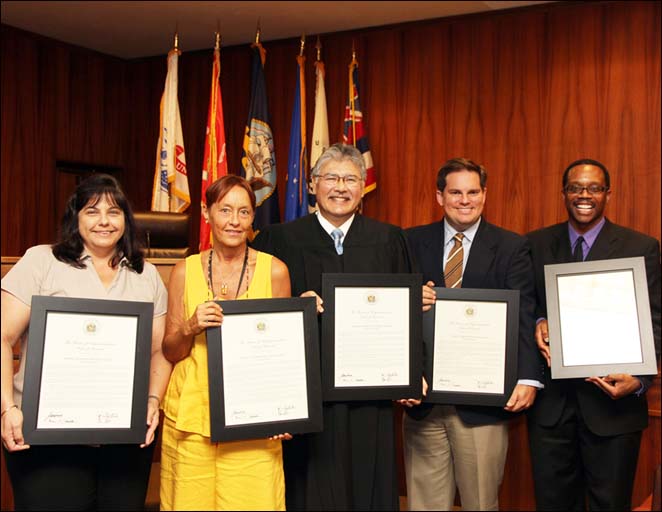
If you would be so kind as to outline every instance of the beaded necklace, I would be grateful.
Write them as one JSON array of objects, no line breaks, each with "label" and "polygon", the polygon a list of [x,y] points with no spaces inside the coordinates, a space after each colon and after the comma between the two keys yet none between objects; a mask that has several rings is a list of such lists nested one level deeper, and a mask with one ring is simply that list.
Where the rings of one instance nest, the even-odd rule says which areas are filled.
[{"label": "beaded necklace", "polygon": [[[240,276],[239,278],[237,290],[235,294],[235,299],[238,297],[241,287],[244,274],[246,275],[247,291],[248,291],[249,272],[246,272],[247,268],[248,257],[249,249],[247,244],[246,247],[243,264]],[[212,301],[216,297],[213,289],[212,266],[213,249],[210,249],[208,263],[208,287],[212,297]],[[223,283],[221,285],[221,295],[225,296],[228,292],[228,288],[227,284]]]}]

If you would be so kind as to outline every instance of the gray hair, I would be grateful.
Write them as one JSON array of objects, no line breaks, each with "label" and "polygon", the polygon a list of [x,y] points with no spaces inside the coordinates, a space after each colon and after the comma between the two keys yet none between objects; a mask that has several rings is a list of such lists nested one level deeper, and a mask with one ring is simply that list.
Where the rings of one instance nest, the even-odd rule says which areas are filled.
[{"label": "gray hair", "polygon": [[361,178],[365,181],[367,177],[367,173],[364,160],[360,151],[354,146],[341,143],[335,143],[327,149],[324,152],[318,159],[312,171],[311,176],[316,177],[320,175],[321,170],[330,160],[339,161],[348,160],[356,166],[360,170]]}]

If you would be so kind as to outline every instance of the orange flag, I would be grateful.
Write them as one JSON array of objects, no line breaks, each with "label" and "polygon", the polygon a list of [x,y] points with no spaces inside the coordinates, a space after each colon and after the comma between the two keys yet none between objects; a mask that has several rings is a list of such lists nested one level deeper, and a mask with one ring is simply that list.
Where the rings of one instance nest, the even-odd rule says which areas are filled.
[{"label": "orange flag", "polygon": [[[209,186],[220,177],[227,175],[226,144],[225,140],[223,110],[220,83],[220,46],[217,42],[214,52],[214,58],[212,71],[211,88],[204,152],[201,193],[201,207],[206,206],[206,191]],[[200,229],[200,251],[210,248],[212,243],[210,226],[206,221],[201,210]]]}]

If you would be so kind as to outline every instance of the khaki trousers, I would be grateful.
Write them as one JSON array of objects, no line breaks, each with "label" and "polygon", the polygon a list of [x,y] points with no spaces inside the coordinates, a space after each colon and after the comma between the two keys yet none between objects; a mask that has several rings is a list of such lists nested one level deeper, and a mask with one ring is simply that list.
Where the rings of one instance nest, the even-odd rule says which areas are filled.
[{"label": "khaki trousers", "polygon": [[404,450],[408,504],[409,510],[453,510],[456,486],[459,490],[463,510],[498,510],[498,494],[503,475],[508,445],[508,425],[506,421],[488,425],[473,426],[464,423],[458,415],[454,406],[435,405],[427,417],[421,420],[414,420],[405,414],[403,426]]}]

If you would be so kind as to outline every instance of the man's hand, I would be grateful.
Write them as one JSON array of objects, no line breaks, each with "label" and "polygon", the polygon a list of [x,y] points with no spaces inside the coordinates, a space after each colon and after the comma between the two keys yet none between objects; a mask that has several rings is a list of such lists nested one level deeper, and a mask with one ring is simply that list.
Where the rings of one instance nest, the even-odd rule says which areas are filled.
[{"label": "man's hand", "polygon": [[551,358],[549,346],[549,342],[548,323],[546,319],[542,319],[541,321],[537,323],[535,330],[535,339],[540,352],[546,360],[549,368],[551,365]]},{"label": "man's hand", "polygon": [[632,394],[641,388],[641,383],[639,379],[633,376],[626,374],[610,374],[604,377],[590,377],[585,379],[586,381],[594,384],[614,400],[616,400]]},{"label": "man's hand", "polygon": [[433,281],[428,281],[422,288],[422,308],[423,312],[429,311],[436,301],[436,294],[433,288],[435,285]]},{"label": "man's hand", "polygon": [[514,389],[504,409],[504,410],[515,413],[528,409],[533,403],[535,399],[537,391],[536,387],[523,384],[517,384]]},{"label": "man's hand", "polygon": [[421,398],[417,399],[403,399],[397,400],[398,403],[404,406],[409,408],[420,405],[422,402],[422,398],[427,395],[428,385],[424,377],[422,377],[422,396]]}]

